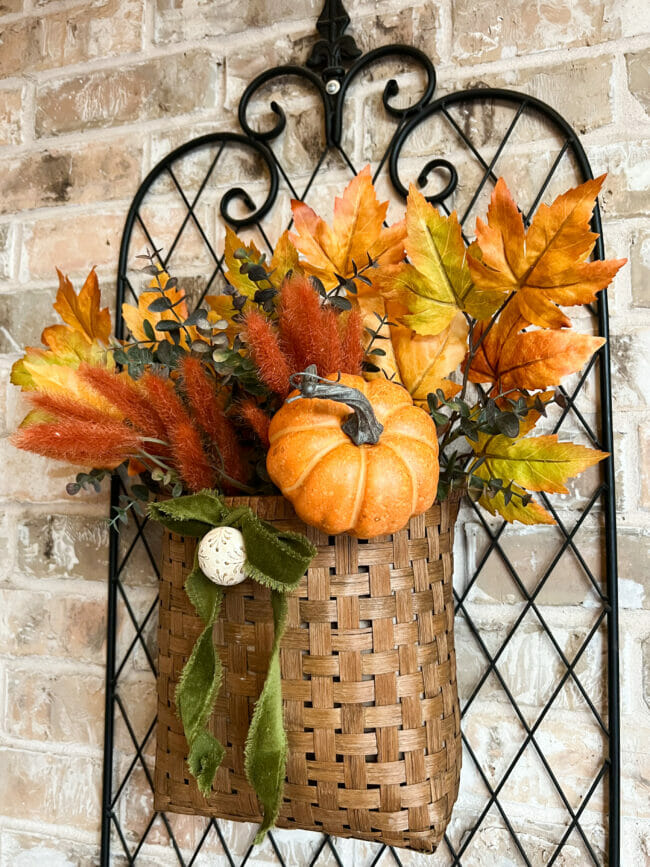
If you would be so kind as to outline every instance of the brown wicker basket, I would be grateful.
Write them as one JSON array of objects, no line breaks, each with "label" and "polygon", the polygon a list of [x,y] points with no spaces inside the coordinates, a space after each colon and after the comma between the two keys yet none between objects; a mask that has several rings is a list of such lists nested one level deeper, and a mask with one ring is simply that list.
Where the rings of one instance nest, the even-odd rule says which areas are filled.
[{"label": "brown wicker basket", "polygon": [[[453,624],[452,567],[453,528],[459,504],[453,501],[435,505],[396,534],[361,542],[349,536],[328,537],[303,524],[283,497],[263,497],[228,501],[250,505],[260,517],[279,527],[304,532],[319,550],[289,605],[288,625],[281,647],[282,688],[289,753],[283,806],[277,826],[313,830],[426,851],[434,850],[444,834],[458,790],[461,759],[460,720],[456,680]],[[211,723],[213,733],[227,749],[210,798],[202,797],[185,764],[187,748],[173,698],[177,681],[202,626],[182,588],[193,560],[195,540],[165,533],[160,593],[158,715],[155,781],[155,809],[200,814],[241,821],[261,822],[258,802],[244,775],[244,744],[255,701],[263,685],[273,638],[273,623],[268,590],[249,580],[226,590],[221,617],[215,625],[214,637],[224,668],[223,684]]]}]

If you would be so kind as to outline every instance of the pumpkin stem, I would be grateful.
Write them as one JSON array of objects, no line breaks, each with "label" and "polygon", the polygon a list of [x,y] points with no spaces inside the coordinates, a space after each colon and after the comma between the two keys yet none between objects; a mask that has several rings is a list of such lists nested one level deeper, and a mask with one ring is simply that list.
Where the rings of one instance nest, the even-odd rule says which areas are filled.
[{"label": "pumpkin stem", "polygon": [[372,405],[366,396],[359,390],[342,384],[338,382],[325,379],[317,375],[317,369],[315,365],[310,365],[305,371],[294,374],[290,377],[290,383],[301,392],[286,402],[292,402],[301,398],[311,399],[316,398],[331,400],[345,404],[351,408],[352,412],[341,426],[342,430],[346,433],[355,445],[359,446],[363,444],[377,444],[384,428],[382,424],[376,418]]}]

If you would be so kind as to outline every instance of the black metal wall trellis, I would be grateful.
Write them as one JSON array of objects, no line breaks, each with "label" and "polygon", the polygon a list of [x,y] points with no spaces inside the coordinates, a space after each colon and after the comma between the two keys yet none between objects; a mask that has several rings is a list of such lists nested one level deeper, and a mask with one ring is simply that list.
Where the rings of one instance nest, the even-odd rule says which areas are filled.
[{"label": "black metal wall trellis", "polygon": [[[393,78],[386,83],[381,98],[382,108],[395,127],[373,175],[387,174],[398,197],[406,196],[406,174],[426,190],[436,176],[443,175],[445,187],[427,198],[445,212],[465,194],[463,158],[469,157],[477,175],[466,205],[458,210],[464,227],[480,199],[502,173],[508,180],[509,166],[503,158],[517,128],[532,118],[545,124],[558,149],[523,215],[528,224],[566,159],[570,160],[579,181],[592,177],[591,167],[576,133],[558,113],[540,100],[509,90],[480,87],[433,98],[437,78],[432,63],[422,51],[404,44],[381,47],[363,55],[346,31],[350,21],[340,0],[328,0],[316,26],[320,35],[305,66],[285,65],[264,71],[246,88],[239,105],[240,133],[212,133],[190,141],[167,155],[149,174],[138,191],[128,213],[120,252],[115,333],[122,335],[121,303],[138,295],[129,272],[138,241],[156,250],[160,263],[178,274],[173,262],[189,232],[200,241],[211,266],[192,291],[197,306],[208,292],[217,292],[224,279],[223,257],[217,254],[213,230],[202,223],[200,209],[214,191],[220,163],[232,152],[250,157],[267,185],[260,198],[258,182],[248,180],[249,190],[225,180],[217,202],[222,219],[236,230],[253,230],[269,245],[263,222],[283,195],[305,200],[315,188],[314,182],[333,154],[351,174],[357,169],[345,146],[345,110],[347,90],[375,64],[388,58],[409,62],[422,80],[418,97],[407,107],[399,106],[400,88]],[[525,736],[496,780],[481,764],[480,753],[470,734],[464,732],[465,770],[481,782],[487,795],[456,835],[447,834],[441,862],[460,866],[496,814],[507,836],[514,863],[532,864],[526,836],[509,815],[504,793],[531,749],[542,767],[566,815],[562,832],[548,849],[546,865],[555,863],[571,839],[582,853],[585,864],[620,864],[618,637],[614,479],[612,458],[603,463],[602,476],[582,498],[580,511],[568,517],[544,497],[544,504],[556,518],[559,545],[531,585],[519,575],[508,552],[506,524],[496,525],[476,509],[475,517],[485,542],[472,573],[456,593],[457,611],[484,667],[463,702],[462,716],[467,721],[481,689],[496,682]],[[238,855],[229,846],[223,823],[207,818],[191,839],[181,838],[170,817],[153,811],[150,755],[156,720],[142,715],[145,705],[138,682],[128,679],[132,668],[155,675],[155,656],[151,644],[157,604],[155,589],[140,578],[148,570],[157,576],[158,565],[146,524],[136,517],[132,539],[111,531],[108,600],[107,677],[102,822],[101,864],[134,863],[161,839],[179,865],[196,865],[210,836],[220,843],[225,864],[256,863],[252,846]],[[259,130],[250,115],[269,85],[294,79],[318,95],[323,110],[324,142],[299,190],[276,147],[287,127],[286,110],[272,100],[273,126]],[[569,686],[587,710],[604,743],[600,760],[583,791],[566,794],[558,771],[544,750],[542,728],[558,697]],[[606,345],[565,395],[566,406],[554,421],[553,433],[572,424],[589,443],[613,453],[609,351]],[[553,649],[563,670],[532,722],[498,665],[511,651],[529,616]],[[592,594],[593,622],[583,639],[570,652],[562,647],[541,601],[554,572],[559,572],[570,554]],[[470,600],[491,557],[499,559],[504,575],[520,593],[522,607],[495,648],[491,646]],[[431,156],[416,176],[413,167],[420,159],[406,156],[410,139],[435,119],[464,151],[460,165],[439,154],[435,139],[430,143]],[[144,208],[160,192],[179,198],[184,215],[174,236],[162,250]],[[471,119],[488,104],[505,110],[508,124],[490,156],[472,133]],[[606,640],[606,688],[599,698],[581,682],[580,663],[603,633]],[[592,568],[579,543],[587,520],[596,520],[605,573]],[[584,822],[585,811],[597,792],[603,792],[607,826],[604,844]],[[336,841],[322,835],[310,857],[312,865],[343,864]],[[183,180],[184,167],[201,154],[209,154],[202,176],[190,195]],[[370,863],[408,863],[408,853],[376,845]],[[608,337],[607,297],[604,291],[592,311],[598,334]],[[268,835],[278,863],[292,866],[275,835]],[[591,378],[596,380],[596,390],[588,399],[597,410],[580,405]],[[112,479],[112,503],[125,490],[123,478]],[[130,789],[136,777],[147,795],[129,800]],[[601,235],[600,214],[596,207],[592,228]],[[594,256],[604,258],[603,242],[599,238]]]}]

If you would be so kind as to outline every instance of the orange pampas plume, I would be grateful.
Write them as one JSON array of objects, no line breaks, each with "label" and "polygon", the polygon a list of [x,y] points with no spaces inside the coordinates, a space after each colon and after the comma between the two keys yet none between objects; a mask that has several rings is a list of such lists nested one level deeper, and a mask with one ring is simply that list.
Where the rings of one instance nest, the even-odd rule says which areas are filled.
[{"label": "orange pampas plume", "polygon": [[155,405],[160,416],[166,432],[166,438],[170,439],[170,433],[177,425],[190,422],[191,418],[181,400],[178,396],[170,380],[165,379],[150,372],[146,372],[141,379],[142,388],[149,402]]},{"label": "orange pampas plume", "polygon": [[18,430],[11,438],[11,442],[18,448],[38,453],[46,457],[66,461],[73,464],[109,469],[115,468],[125,460],[139,452],[140,446],[140,439],[136,433],[126,426],[117,422],[97,424],[92,422],[64,419],[53,422],[33,424]]},{"label": "orange pampas plume", "polygon": [[257,436],[265,447],[269,447],[269,436],[268,434],[270,422],[269,416],[252,400],[245,400],[240,403],[237,409],[240,417]]},{"label": "orange pampas plume", "polygon": [[50,414],[56,419],[74,420],[81,422],[88,422],[98,424],[114,424],[118,423],[114,417],[100,409],[67,396],[45,392],[32,392],[27,395],[29,401],[34,407]]},{"label": "orange pampas plume", "polygon": [[280,341],[286,355],[294,362],[292,373],[304,370],[309,364],[316,364],[319,374],[323,376],[341,369],[341,342],[338,329],[338,316],[332,309],[323,307],[318,294],[309,280],[303,277],[295,277],[286,281],[282,287],[279,319]]},{"label": "orange pampas plume", "polygon": [[257,367],[261,380],[274,392],[282,397],[286,396],[290,390],[289,376],[294,372],[280,346],[277,338],[268,319],[257,311],[251,311],[246,318],[247,341],[253,360]]},{"label": "orange pampas plume", "polygon": [[201,362],[196,358],[189,356],[183,360],[181,368],[184,389],[195,419],[201,429],[217,449],[222,460],[224,473],[237,481],[244,482],[248,476],[234,428],[219,405],[217,393],[213,383],[208,377]]},{"label": "orange pampas plume", "polygon": [[338,321],[343,323],[341,340],[342,360],[342,370],[353,375],[360,375],[361,374],[364,351],[362,340],[363,340],[363,320],[361,315],[358,310],[353,310],[347,316],[344,322],[342,316]]},{"label": "orange pampas plume", "polygon": [[166,428],[163,420],[136,382],[123,375],[98,367],[83,364],[79,369],[79,373],[82,378],[122,413],[131,424],[146,436],[164,439]]},{"label": "orange pampas plume", "polygon": [[184,483],[191,492],[195,492],[215,486],[215,470],[211,465],[205,453],[200,435],[191,422],[185,421],[177,425],[171,432],[171,445],[176,468]]},{"label": "orange pampas plume", "polygon": [[321,332],[323,316],[319,295],[307,278],[296,277],[285,281],[281,289],[279,319],[281,345],[291,362],[292,372],[304,370],[311,363],[317,364],[324,361],[322,349],[325,343]]},{"label": "orange pampas plume", "polygon": [[277,337],[268,319],[257,312],[249,313],[247,319],[248,343],[260,377],[271,390],[285,398],[290,389],[288,375],[304,370],[311,364],[316,364],[318,375],[325,376],[338,371],[359,374],[363,357],[361,316],[355,312],[345,316],[338,315],[330,306],[323,306],[318,293],[308,278],[297,276],[285,281],[282,287],[279,309]]}]

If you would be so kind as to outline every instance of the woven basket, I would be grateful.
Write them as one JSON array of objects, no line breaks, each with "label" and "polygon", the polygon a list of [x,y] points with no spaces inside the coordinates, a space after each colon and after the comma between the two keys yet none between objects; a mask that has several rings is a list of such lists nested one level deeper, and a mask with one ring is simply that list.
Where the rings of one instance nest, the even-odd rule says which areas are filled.
[{"label": "woven basket", "polygon": [[[461,760],[460,719],[456,680],[453,624],[452,565],[453,528],[458,502],[437,504],[396,534],[361,542],[347,535],[328,537],[303,524],[283,497],[263,497],[228,501],[249,506],[262,518],[280,528],[303,532],[319,549],[289,606],[287,628],[281,647],[282,686],[289,755],[279,827],[307,829],[432,852],[443,837],[458,791]],[[158,706],[155,809],[200,814],[239,821],[261,822],[259,804],[244,775],[244,744],[255,701],[264,683],[273,637],[273,623],[268,590],[249,580],[226,590],[221,617],[215,625],[214,637],[224,668],[223,684],[210,727],[227,751],[209,799],[202,797],[186,766],[187,747],[173,701],[179,675],[203,626],[182,589],[193,560],[195,540],[165,533],[160,591]]]}]

